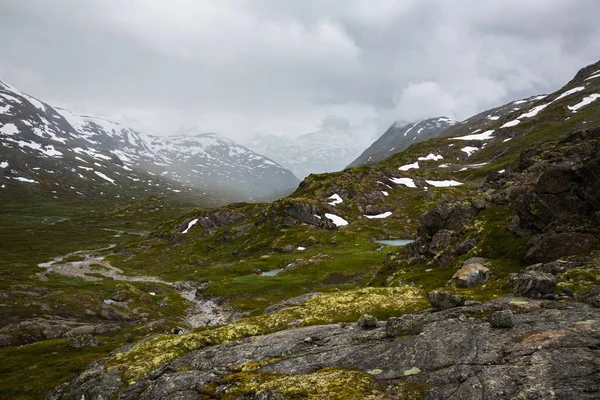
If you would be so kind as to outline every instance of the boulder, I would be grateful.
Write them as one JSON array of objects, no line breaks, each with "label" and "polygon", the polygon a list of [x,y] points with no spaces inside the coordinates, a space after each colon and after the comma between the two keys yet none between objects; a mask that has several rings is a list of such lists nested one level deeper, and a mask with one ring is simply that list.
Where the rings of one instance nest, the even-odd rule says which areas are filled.
[{"label": "boulder", "polygon": [[486,267],[479,263],[471,263],[465,265],[457,271],[455,273],[452,278],[456,283],[458,287],[465,288],[472,287],[487,281],[490,274],[490,270]]},{"label": "boulder", "polygon": [[13,344],[14,340],[12,336],[4,334],[0,334],[0,348],[7,347],[11,346]]},{"label": "boulder", "polygon": [[66,336],[70,338],[82,335],[90,334],[90,335],[94,333],[96,328],[92,325],[83,325],[72,329],[66,333]]},{"label": "boulder", "polygon": [[421,333],[423,329],[423,324],[417,319],[412,315],[406,315],[397,318],[393,317],[389,318],[386,323],[386,332],[387,336],[393,337],[405,335],[415,335]]},{"label": "boulder", "polygon": [[513,328],[515,323],[514,318],[513,312],[510,310],[501,310],[503,311],[498,311],[493,314],[488,318],[488,322],[490,323],[493,328]]},{"label": "boulder", "polygon": [[69,343],[69,347],[73,348],[92,347],[97,347],[99,343],[98,338],[89,334],[84,334],[70,337]]},{"label": "boulder", "polygon": [[557,234],[548,234],[542,235],[536,238],[527,252],[524,259],[529,263],[545,263],[556,260],[565,256],[574,255],[592,250],[600,247],[600,240],[596,235],[583,233],[571,232],[566,232]]},{"label": "boulder", "polygon": [[377,318],[371,315],[367,314],[363,314],[358,320],[357,322],[358,326],[362,328],[363,329],[371,329],[377,327]]},{"label": "boulder", "polygon": [[509,275],[509,283],[514,294],[522,296],[533,297],[539,297],[545,295],[554,293],[557,283],[556,278],[552,275],[547,273],[535,271],[526,271],[522,273],[514,273]]},{"label": "boulder", "polygon": [[294,251],[295,247],[291,245],[287,245],[282,248],[276,249],[281,253],[282,253],[286,254],[291,253]]},{"label": "boulder", "polygon": [[464,305],[465,301],[463,296],[450,293],[446,292],[436,291],[432,291],[427,294],[428,299],[434,309],[443,310]]},{"label": "boulder", "polygon": [[43,334],[46,339],[55,339],[60,337],[64,337],[67,332],[69,331],[69,327],[67,325],[63,324],[57,324],[49,327],[42,331]]}]

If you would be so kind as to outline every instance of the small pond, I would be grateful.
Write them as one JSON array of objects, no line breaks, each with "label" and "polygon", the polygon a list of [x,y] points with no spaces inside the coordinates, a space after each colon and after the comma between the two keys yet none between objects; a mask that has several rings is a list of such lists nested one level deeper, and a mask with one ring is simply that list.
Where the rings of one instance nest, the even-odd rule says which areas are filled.
[{"label": "small pond", "polygon": [[279,269],[275,269],[267,271],[262,272],[261,275],[262,276],[275,276],[280,273],[283,269],[281,268]]},{"label": "small pond", "polygon": [[384,239],[380,240],[374,240],[374,242],[384,245],[389,246],[404,246],[412,242],[413,242],[413,240],[399,239]]}]

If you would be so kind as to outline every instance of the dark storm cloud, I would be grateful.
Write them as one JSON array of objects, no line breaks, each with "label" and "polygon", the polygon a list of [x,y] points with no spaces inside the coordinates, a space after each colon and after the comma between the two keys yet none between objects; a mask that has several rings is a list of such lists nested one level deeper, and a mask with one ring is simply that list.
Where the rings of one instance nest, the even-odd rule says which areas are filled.
[{"label": "dark storm cloud", "polygon": [[113,118],[148,131],[169,134],[186,125],[195,125],[240,140],[259,132],[294,136],[318,128],[325,115],[339,116],[338,122],[347,120],[371,135],[397,119],[410,120],[440,115],[461,119],[479,111],[519,97],[555,90],[581,67],[600,58],[600,27],[595,20],[600,13],[600,2],[593,0],[407,0],[403,1],[329,0],[194,1],[190,0],[27,0],[0,2],[0,77],[43,99],[79,111]]}]

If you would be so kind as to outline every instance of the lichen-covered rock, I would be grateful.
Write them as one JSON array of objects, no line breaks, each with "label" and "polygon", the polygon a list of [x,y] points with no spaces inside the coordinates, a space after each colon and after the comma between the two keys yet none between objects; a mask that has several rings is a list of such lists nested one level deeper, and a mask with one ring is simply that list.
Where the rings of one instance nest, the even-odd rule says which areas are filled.
[{"label": "lichen-covered rock", "polygon": [[486,267],[479,263],[471,263],[465,265],[457,271],[455,273],[452,278],[456,283],[458,287],[466,288],[468,287],[472,287],[485,282],[488,280],[490,274],[490,270]]},{"label": "lichen-covered rock", "polygon": [[[302,327],[184,352],[133,382],[121,380],[119,368],[105,368],[103,362],[93,364],[83,373],[52,393],[48,398],[54,400],[111,398],[125,400],[173,398],[178,399],[199,398],[199,392],[207,398],[222,398],[224,393],[231,398],[254,398],[274,390],[286,398],[421,398],[426,400],[495,399],[550,399],[573,400],[600,398],[600,315],[595,308],[579,301],[566,304],[542,300],[530,300],[525,306],[528,312],[518,314],[518,323],[511,329],[491,329],[486,319],[476,317],[464,323],[456,318],[457,310],[452,309],[435,312],[423,312],[417,315],[423,324],[423,332],[417,335],[402,335],[389,339],[383,327],[365,331],[355,329],[355,324],[339,324]],[[489,302],[466,306],[459,311],[476,316],[513,307],[520,307],[513,298],[502,298]],[[403,396],[398,381],[412,384],[412,396]],[[304,342],[307,337],[322,338],[318,341]],[[397,391],[395,395],[383,396],[388,390]],[[368,396],[378,390],[380,396]],[[185,341],[184,334],[176,339]]]},{"label": "lichen-covered rock", "polygon": [[433,308],[440,310],[443,310],[464,305],[465,304],[465,300],[463,296],[446,292],[436,291],[432,291],[427,294],[427,297]]},{"label": "lichen-covered rock", "polygon": [[514,294],[522,296],[533,297],[538,297],[540,296],[554,293],[556,289],[556,278],[551,274],[535,271],[526,271],[521,273],[511,274],[509,276],[509,283]]},{"label": "lichen-covered rock", "polygon": [[513,328],[515,323],[513,312],[510,310],[501,310],[503,311],[498,311],[491,315],[488,320],[492,327],[497,328]]},{"label": "lichen-covered rock", "polygon": [[82,335],[77,335],[69,337],[69,347],[73,348],[92,347],[96,347],[100,344],[98,338],[90,334],[80,334]]},{"label": "lichen-covered rock", "polygon": [[371,329],[377,327],[377,318],[371,315],[367,314],[363,314],[358,320],[357,322],[358,326],[362,328],[363,329]]},{"label": "lichen-covered rock", "polygon": [[423,330],[423,325],[421,321],[412,315],[405,315],[401,317],[392,317],[387,320],[385,329],[387,336],[393,337],[405,335],[415,335],[421,333]]}]

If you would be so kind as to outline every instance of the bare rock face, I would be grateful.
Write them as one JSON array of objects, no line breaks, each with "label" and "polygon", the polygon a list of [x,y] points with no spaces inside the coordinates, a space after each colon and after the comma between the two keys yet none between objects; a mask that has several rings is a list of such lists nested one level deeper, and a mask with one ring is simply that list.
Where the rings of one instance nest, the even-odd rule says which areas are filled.
[{"label": "bare rock face", "polygon": [[[277,378],[298,374],[311,374],[327,368],[354,368],[364,374],[383,390],[390,385],[405,382],[419,388],[419,397],[426,400],[499,399],[550,399],[575,400],[600,399],[600,313],[591,306],[581,302],[563,303],[541,300],[502,298],[490,302],[435,312],[424,312],[417,315],[423,326],[420,334],[388,337],[384,326],[366,331],[355,329],[355,324],[337,324],[297,328],[192,351],[158,368],[129,386],[120,376],[117,368],[109,368],[102,362],[96,362],[68,384],[62,385],[47,397],[51,400],[117,398],[122,400],[192,399],[211,398],[223,398],[222,394],[234,392],[237,380],[230,378],[250,363],[259,367],[250,373],[258,377],[276,373]],[[457,318],[458,314],[485,315],[491,312],[522,308],[528,312],[513,313],[514,325],[513,329],[495,329],[485,318],[477,317],[464,320]],[[231,396],[231,398],[258,398],[273,387],[259,393],[243,393],[247,397]],[[293,397],[278,387],[283,398]],[[498,320],[504,321],[508,313]]]},{"label": "bare rock face", "polygon": [[592,250],[600,246],[600,238],[596,235],[587,233],[571,232],[566,232],[557,234],[545,234],[538,237],[532,241],[532,245],[525,256],[525,260],[530,263],[545,263],[553,261],[561,257],[578,254]]},{"label": "bare rock face", "polygon": [[457,271],[455,273],[452,278],[456,283],[458,287],[464,288],[471,287],[478,285],[487,281],[490,274],[490,270],[486,267],[479,263],[470,263],[465,265]]}]

